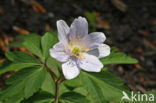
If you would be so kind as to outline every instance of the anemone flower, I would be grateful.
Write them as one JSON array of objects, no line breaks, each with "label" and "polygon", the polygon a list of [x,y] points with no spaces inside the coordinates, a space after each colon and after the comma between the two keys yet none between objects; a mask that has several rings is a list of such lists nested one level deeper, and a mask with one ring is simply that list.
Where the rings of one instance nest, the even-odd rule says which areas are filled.
[{"label": "anemone flower", "polygon": [[95,32],[88,34],[88,23],[86,19],[82,17],[78,17],[78,18],[74,20],[70,27],[67,25],[65,21],[61,20],[57,21],[58,36],[59,42],[53,46],[54,47],[50,49],[50,53],[51,57],[52,57],[61,62],[62,62],[62,71],[66,79],[72,79],[78,76],[80,72],[81,68],[82,69],[89,72],[100,72],[103,67],[103,65],[100,61],[99,58],[102,58],[109,55],[110,53],[110,47],[107,45],[102,43],[104,42],[106,38],[103,32]]}]

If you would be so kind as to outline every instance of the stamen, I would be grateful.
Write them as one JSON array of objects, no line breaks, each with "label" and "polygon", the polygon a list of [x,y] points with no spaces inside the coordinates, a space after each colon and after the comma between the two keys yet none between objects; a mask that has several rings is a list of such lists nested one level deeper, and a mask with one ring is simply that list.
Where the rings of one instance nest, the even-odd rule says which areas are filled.
[{"label": "stamen", "polygon": [[89,51],[89,47],[88,49],[87,46],[88,44],[82,41],[87,39],[85,38],[87,37],[80,38],[79,34],[77,37],[75,35],[69,38],[69,43],[65,43],[67,47],[68,48],[64,48],[65,51],[65,49],[69,49],[69,51],[71,56],[75,56],[77,58],[84,58],[84,54],[82,53],[87,53]]}]

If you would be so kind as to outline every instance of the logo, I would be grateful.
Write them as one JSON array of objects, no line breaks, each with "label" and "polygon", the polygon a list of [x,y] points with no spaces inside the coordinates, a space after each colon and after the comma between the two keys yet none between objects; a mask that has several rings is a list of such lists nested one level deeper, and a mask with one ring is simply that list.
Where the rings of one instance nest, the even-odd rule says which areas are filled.
[{"label": "logo", "polygon": [[121,101],[125,100],[132,101],[141,101],[139,102],[147,101],[145,102],[150,101],[154,101],[154,94],[150,93],[152,94],[142,94],[139,92],[133,92],[133,90],[129,96],[125,91],[122,91],[123,97],[122,96]]}]

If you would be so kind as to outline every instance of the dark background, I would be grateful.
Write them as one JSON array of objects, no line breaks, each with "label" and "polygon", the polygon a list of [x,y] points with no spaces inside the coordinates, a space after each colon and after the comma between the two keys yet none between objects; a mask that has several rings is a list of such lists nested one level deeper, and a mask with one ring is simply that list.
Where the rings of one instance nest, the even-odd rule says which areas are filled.
[{"label": "dark background", "polygon": [[[155,67],[156,59],[156,0],[0,0],[0,62],[2,62],[5,58],[3,53],[12,49],[5,48],[5,46],[13,41],[15,36],[19,35],[26,34],[33,32],[42,35],[47,31],[56,30],[56,21],[60,19],[64,20],[69,24],[76,18],[79,16],[85,17],[86,12],[93,12],[96,16],[96,31],[100,31],[105,33],[107,39],[105,43],[118,48],[115,50],[124,52],[128,55],[137,58],[139,61],[139,63],[134,65],[113,65],[109,66],[109,71],[120,77],[128,87],[132,90],[138,90],[142,92],[149,90],[156,91],[156,65]],[[10,72],[0,76],[0,86],[4,86],[4,80],[10,76],[13,72]],[[24,48],[18,48],[19,50],[24,51]]]}]

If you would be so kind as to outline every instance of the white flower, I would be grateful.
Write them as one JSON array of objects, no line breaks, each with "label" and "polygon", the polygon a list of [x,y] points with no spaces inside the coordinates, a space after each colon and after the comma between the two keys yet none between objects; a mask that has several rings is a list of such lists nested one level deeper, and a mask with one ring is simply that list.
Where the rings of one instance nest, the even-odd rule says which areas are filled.
[{"label": "white flower", "polygon": [[109,55],[110,53],[110,47],[107,45],[102,43],[104,42],[106,38],[104,34],[101,32],[95,32],[88,34],[88,23],[85,18],[79,17],[79,18],[74,20],[70,27],[62,20],[57,21],[58,36],[59,42],[60,43],[55,44],[50,50],[50,55],[54,58],[63,63],[62,66],[62,70],[65,78],[68,79],[72,79],[78,76],[80,72],[81,68],[82,69],[89,72],[100,72],[103,67],[103,65],[98,58],[101,58]]}]

